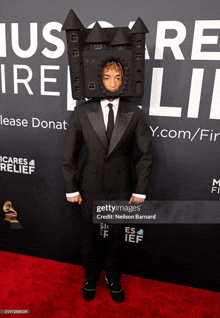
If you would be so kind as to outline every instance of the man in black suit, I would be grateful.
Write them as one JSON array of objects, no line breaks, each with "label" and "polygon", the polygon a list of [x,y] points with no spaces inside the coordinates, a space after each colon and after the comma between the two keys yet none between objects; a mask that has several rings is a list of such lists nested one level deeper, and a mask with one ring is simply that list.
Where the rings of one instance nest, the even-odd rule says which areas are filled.
[{"label": "man in black suit", "polygon": [[[71,117],[65,137],[62,165],[67,188],[67,201],[80,204],[85,225],[84,230],[83,257],[86,279],[83,289],[83,296],[85,300],[91,300],[95,297],[96,285],[102,270],[100,263],[101,251],[100,230],[98,225],[92,223],[93,200],[126,200],[135,203],[141,203],[145,200],[152,158],[151,134],[141,109],[134,104],[120,98],[109,98],[100,101],[90,100],[76,107]],[[120,224],[111,224],[110,229],[109,245],[107,253],[107,261],[105,282],[110,291],[112,299],[117,302],[122,302],[124,298],[124,293],[119,283],[122,272],[122,252],[121,243],[124,238],[124,226]],[[123,71],[120,63],[113,61],[107,61],[102,70],[102,78],[105,88],[111,92],[117,92],[123,81]],[[83,147],[85,153],[83,163],[79,170],[79,158]]]}]

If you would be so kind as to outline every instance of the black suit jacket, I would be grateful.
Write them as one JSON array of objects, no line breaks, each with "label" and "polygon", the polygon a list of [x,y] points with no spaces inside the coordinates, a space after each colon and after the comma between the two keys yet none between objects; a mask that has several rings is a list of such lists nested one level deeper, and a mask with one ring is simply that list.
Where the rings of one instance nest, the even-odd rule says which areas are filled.
[{"label": "black suit jacket", "polygon": [[[101,193],[117,193],[127,191],[140,194],[146,194],[152,158],[151,132],[145,120],[142,110],[136,105],[124,100],[120,100],[118,111],[110,145],[108,144],[102,111],[100,101],[90,100],[76,107],[71,116],[68,128],[65,137],[62,164],[63,171],[68,193],[79,191]],[[85,150],[83,164],[79,164],[80,153],[83,147]]]}]

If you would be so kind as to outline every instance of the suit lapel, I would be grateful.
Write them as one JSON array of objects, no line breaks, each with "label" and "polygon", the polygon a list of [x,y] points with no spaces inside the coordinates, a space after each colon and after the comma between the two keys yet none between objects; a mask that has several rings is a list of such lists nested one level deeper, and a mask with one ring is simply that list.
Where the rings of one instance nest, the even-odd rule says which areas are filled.
[{"label": "suit lapel", "polygon": [[114,149],[117,145],[119,141],[120,141],[128,126],[134,113],[135,112],[126,112],[125,102],[124,101],[120,101],[119,107],[116,120],[114,127],[110,144],[108,150],[107,156],[109,156]]},{"label": "suit lapel", "polygon": [[92,126],[97,135],[105,148],[108,149],[108,142],[107,138],[106,133],[104,122],[103,115],[101,107],[100,102],[94,102],[93,105],[93,110],[91,111],[87,111],[87,115]]},{"label": "suit lapel", "polygon": [[94,102],[92,106],[92,110],[86,112],[90,122],[93,128],[103,145],[105,149],[108,149],[107,156],[108,157],[112,152],[115,148],[125,132],[129,124],[134,113],[135,112],[126,112],[126,102],[122,101],[120,101],[119,107],[116,120],[113,131],[111,141],[109,147],[108,146],[108,141],[107,139],[105,126],[101,107],[100,102]]}]

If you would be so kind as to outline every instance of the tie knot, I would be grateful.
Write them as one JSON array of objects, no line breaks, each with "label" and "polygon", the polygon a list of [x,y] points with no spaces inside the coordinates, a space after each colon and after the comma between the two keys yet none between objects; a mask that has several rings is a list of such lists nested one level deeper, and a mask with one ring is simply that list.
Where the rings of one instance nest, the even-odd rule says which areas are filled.
[{"label": "tie knot", "polygon": [[111,103],[110,103],[106,106],[108,106],[111,111],[113,106]]}]

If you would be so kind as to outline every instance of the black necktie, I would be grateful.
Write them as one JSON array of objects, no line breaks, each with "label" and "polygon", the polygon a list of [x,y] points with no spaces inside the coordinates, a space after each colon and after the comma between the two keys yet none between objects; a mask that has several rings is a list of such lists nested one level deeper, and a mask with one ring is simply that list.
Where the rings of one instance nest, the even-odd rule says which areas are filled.
[{"label": "black necktie", "polygon": [[114,126],[114,117],[113,110],[112,106],[113,106],[110,102],[107,106],[109,107],[108,121],[107,128],[107,134],[108,142],[110,143],[111,138]]}]

